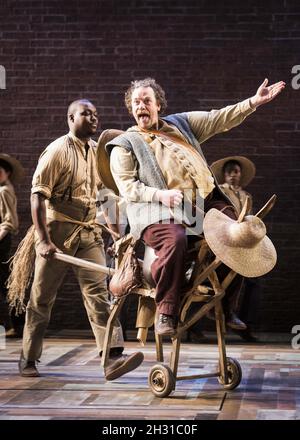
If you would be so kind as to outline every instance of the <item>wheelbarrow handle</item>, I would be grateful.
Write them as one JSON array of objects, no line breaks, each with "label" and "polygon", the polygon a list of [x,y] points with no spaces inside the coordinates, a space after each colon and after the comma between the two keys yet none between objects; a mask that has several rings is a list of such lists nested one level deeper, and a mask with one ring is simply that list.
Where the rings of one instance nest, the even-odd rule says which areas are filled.
[{"label": "wheelbarrow handle", "polygon": [[274,194],[267,202],[255,215],[255,216],[261,218],[259,219],[263,219],[271,210],[275,204],[277,199],[277,196]]},{"label": "wheelbarrow handle", "polygon": [[99,264],[75,257],[61,253],[56,252],[52,255],[54,259],[80,267],[96,271],[110,275],[114,274],[115,270]]}]

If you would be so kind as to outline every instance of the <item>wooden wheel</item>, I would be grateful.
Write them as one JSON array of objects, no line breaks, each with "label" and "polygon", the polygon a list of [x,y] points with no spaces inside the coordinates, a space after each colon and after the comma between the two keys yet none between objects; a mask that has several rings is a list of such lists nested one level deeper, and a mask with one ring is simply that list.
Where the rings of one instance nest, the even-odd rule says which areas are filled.
[{"label": "wooden wheel", "polygon": [[228,357],[227,358],[227,367],[228,383],[224,383],[224,378],[220,376],[218,378],[219,383],[227,390],[232,390],[236,388],[240,383],[242,378],[242,371],[241,367],[239,363],[236,359]]},{"label": "wooden wheel", "polygon": [[151,390],[154,395],[158,397],[165,397],[169,395],[175,388],[176,381],[172,371],[168,366],[162,365],[156,364],[158,365],[153,366],[149,374],[148,379],[148,383]]}]

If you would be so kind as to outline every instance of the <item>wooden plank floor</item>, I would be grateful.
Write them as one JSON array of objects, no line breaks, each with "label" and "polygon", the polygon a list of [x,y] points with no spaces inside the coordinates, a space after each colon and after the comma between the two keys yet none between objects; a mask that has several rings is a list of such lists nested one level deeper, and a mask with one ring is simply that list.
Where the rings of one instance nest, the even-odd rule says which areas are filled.
[{"label": "wooden plank floor", "polygon": [[[243,372],[243,381],[237,390],[227,392],[219,385],[216,378],[191,380],[177,382],[176,390],[169,398],[160,399],[154,396],[149,389],[147,382],[149,370],[156,363],[154,355],[154,343],[149,343],[142,350],[145,355],[145,361],[138,369],[113,382],[105,381],[93,339],[83,338],[60,338],[45,338],[43,355],[39,367],[42,376],[38,378],[21,378],[18,374],[17,365],[22,340],[8,340],[5,350],[0,350],[0,419],[158,419],[162,420],[183,419],[189,420],[212,419],[300,419],[300,350],[293,350],[289,344],[227,344],[227,355],[236,358],[241,364]],[[216,344],[193,344],[183,343],[179,367],[179,375],[194,374],[216,370],[218,357]],[[130,353],[139,348],[137,343],[127,342],[125,352]],[[165,344],[166,359],[169,359],[170,345]]]}]

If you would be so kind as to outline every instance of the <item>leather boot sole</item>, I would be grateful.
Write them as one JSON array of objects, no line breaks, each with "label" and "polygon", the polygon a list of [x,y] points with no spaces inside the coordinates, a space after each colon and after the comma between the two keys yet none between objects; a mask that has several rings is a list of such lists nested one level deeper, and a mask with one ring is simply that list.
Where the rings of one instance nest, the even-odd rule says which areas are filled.
[{"label": "leather boot sole", "polygon": [[35,370],[29,371],[23,370],[25,371],[20,372],[20,375],[23,377],[40,377],[40,375],[38,371],[33,371]]},{"label": "leather boot sole", "polygon": [[20,376],[25,377],[40,377],[40,374],[37,369],[35,365],[33,365],[33,361],[29,363],[32,365],[28,365],[27,361],[21,356],[19,360],[18,365]]},{"label": "leather boot sole", "polygon": [[241,322],[240,324],[232,322],[226,322],[226,325],[231,328],[237,330],[246,330],[247,328],[246,324],[245,324]]},{"label": "leather boot sole", "polygon": [[162,336],[175,336],[176,334],[176,330],[172,328],[164,330],[156,330],[156,334]]}]

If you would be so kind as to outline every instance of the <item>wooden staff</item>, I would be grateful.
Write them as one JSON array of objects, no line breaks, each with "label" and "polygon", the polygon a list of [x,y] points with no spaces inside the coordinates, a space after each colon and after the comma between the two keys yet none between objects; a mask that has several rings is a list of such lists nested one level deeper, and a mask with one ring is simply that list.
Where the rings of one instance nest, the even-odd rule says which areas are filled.
[{"label": "wooden staff", "polygon": [[110,268],[105,266],[72,256],[61,253],[56,252],[53,254],[53,258],[73,265],[92,270],[104,273],[108,275],[112,275],[115,273],[115,269]]}]

